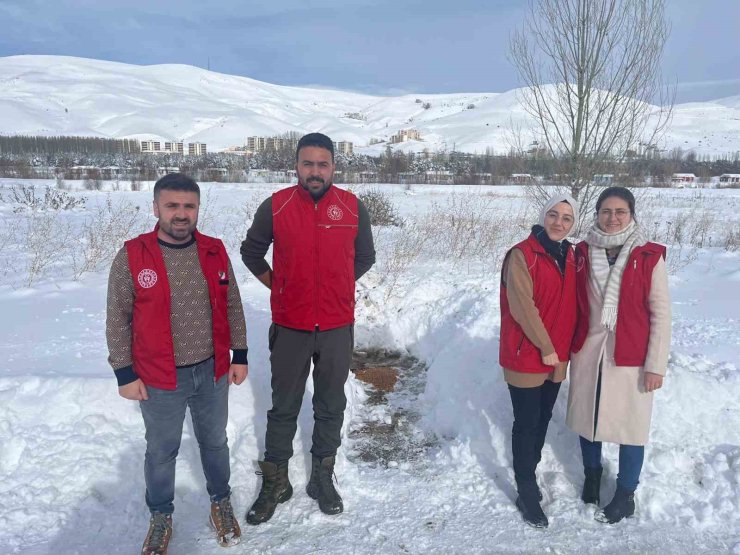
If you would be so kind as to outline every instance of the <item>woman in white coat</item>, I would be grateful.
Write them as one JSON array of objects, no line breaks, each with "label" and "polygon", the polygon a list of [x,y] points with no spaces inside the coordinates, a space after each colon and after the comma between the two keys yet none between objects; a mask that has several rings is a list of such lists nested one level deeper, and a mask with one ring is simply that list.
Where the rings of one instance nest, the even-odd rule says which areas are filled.
[{"label": "woman in white coat", "polygon": [[671,320],[664,246],[647,241],[635,218],[635,198],[625,187],[609,187],[602,192],[596,203],[596,222],[583,241],[576,247],[577,325],[571,354],[571,375],[566,422],[569,427],[579,434],[585,474],[582,498],[585,503],[599,504],[602,469],[601,456],[602,440],[620,444],[617,489],[611,502],[595,514],[599,522],[614,523],[635,514],[634,498],[644,458],[644,447],[648,440],[654,391],[662,386],[668,360]]}]

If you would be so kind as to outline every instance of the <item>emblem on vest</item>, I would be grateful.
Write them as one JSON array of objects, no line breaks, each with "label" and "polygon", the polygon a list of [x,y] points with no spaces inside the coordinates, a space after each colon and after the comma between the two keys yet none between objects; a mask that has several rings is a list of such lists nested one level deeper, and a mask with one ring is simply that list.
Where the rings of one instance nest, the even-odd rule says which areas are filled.
[{"label": "emblem on vest", "polygon": [[144,288],[149,288],[153,287],[156,283],[158,278],[156,272],[150,269],[143,269],[138,275],[138,283]]},{"label": "emblem on vest", "polygon": [[328,207],[327,212],[328,217],[333,221],[337,221],[341,220],[343,216],[343,211],[337,204],[333,204]]}]

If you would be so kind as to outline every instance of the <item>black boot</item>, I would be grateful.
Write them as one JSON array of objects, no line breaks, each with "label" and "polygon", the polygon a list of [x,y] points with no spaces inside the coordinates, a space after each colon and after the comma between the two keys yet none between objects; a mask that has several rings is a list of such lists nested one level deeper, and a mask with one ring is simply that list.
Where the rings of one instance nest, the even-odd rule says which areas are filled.
[{"label": "black boot", "polygon": [[307,494],[313,499],[317,499],[321,511],[326,514],[333,515],[343,512],[343,503],[341,497],[334,487],[333,482],[335,456],[326,457],[322,459],[314,456],[312,458],[312,467],[310,479],[306,489]]},{"label": "black boot", "polygon": [[545,528],[549,525],[548,520],[541,508],[540,503],[540,493],[535,482],[534,484],[519,485],[518,490],[519,494],[516,500],[516,506],[522,515],[525,522],[531,526],[537,528]]},{"label": "black boot", "polygon": [[595,518],[598,522],[613,524],[618,522],[625,518],[633,515],[635,511],[634,493],[624,489],[618,486],[616,491],[612,500],[603,510],[599,511],[595,514]]},{"label": "black boot", "polygon": [[258,461],[261,470],[256,473],[262,476],[262,485],[257,499],[247,513],[246,518],[247,523],[255,525],[268,521],[273,515],[277,505],[290,499],[293,492],[288,475],[288,460],[277,464],[267,461]]},{"label": "black boot", "polygon": [[581,498],[585,504],[594,504],[598,506],[600,501],[600,492],[601,480],[603,469],[602,467],[596,468],[590,468],[586,467],[584,470],[585,478]]}]

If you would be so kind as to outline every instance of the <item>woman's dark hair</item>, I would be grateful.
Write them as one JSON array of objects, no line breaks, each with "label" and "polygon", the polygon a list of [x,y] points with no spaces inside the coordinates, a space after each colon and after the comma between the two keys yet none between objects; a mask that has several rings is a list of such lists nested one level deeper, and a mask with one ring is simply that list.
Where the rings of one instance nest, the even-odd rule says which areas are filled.
[{"label": "woman's dark hair", "polygon": [[629,189],[619,186],[613,186],[605,189],[602,192],[599,196],[596,203],[596,213],[600,210],[602,203],[608,198],[613,197],[617,197],[627,202],[632,216],[635,214],[635,200],[634,196]]}]

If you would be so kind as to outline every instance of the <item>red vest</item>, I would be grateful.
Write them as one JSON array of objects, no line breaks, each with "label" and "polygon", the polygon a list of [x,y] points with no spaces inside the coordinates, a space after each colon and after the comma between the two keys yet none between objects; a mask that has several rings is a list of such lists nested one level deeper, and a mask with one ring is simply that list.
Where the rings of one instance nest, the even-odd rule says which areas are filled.
[{"label": "red vest", "polygon": [[[523,252],[533,283],[533,298],[541,319],[557,352],[560,361],[568,361],[572,339],[575,328],[576,308],[576,289],[574,255],[570,248],[566,257],[565,275],[561,274],[558,264],[545,250],[533,234],[531,236],[513,247]],[[542,364],[542,353],[526,336],[520,326],[511,315],[503,275],[500,290],[501,321],[500,334],[499,361],[502,367],[520,372],[531,373],[549,373],[555,368]],[[507,254],[507,259],[511,250]]]},{"label": "red vest", "polygon": [[[635,248],[631,252],[623,273],[619,295],[614,358],[616,366],[643,366],[647,355],[650,330],[649,296],[651,287],[653,270],[659,259],[666,256],[665,246],[650,242]],[[590,267],[588,244],[584,241],[576,246],[576,268],[578,321],[572,348],[572,352],[578,352],[582,348],[588,334],[590,313],[588,294]]]},{"label": "red vest", "polygon": [[[177,377],[171,326],[171,295],[165,263],[157,237],[158,225],[154,231],[143,234],[125,243],[131,273],[134,285],[134,300],[132,322],[132,351],[133,367],[136,374],[146,385],[162,389],[175,390],[177,383]],[[208,286],[212,312],[212,328],[215,363],[215,379],[227,374],[230,364],[230,328],[227,313],[228,271],[228,256],[221,241],[194,231],[201,268]]]},{"label": "red vest", "polygon": [[354,267],[355,251],[355,240],[358,230],[358,202],[355,195],[332,185],[317,203],[300,184],[275,192],[272,197],[273,225],[273,268],[271,294],[272,319],[277,324],[298,330],[331,329],[354,323],[355,289]]}]

